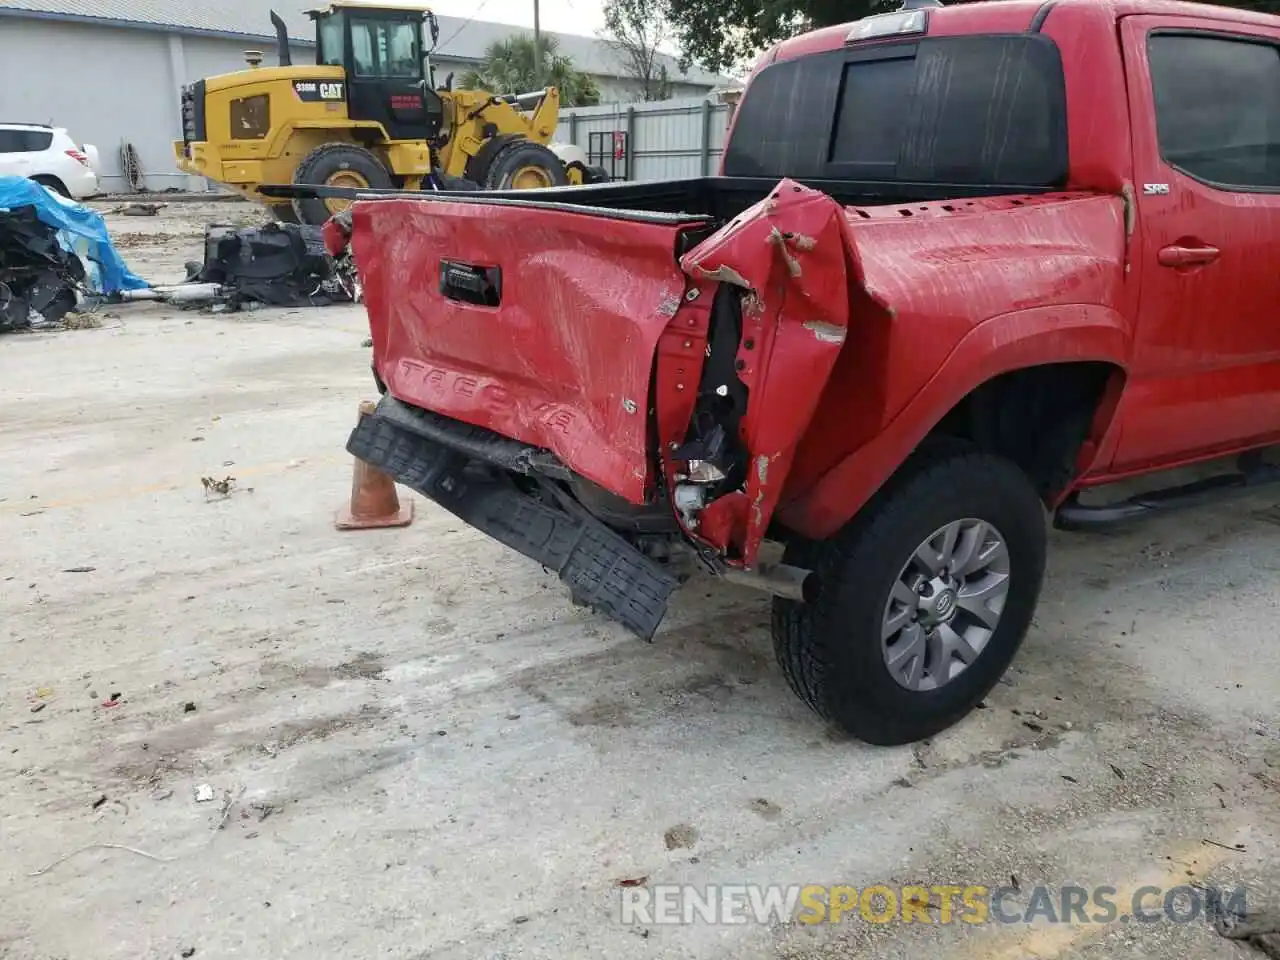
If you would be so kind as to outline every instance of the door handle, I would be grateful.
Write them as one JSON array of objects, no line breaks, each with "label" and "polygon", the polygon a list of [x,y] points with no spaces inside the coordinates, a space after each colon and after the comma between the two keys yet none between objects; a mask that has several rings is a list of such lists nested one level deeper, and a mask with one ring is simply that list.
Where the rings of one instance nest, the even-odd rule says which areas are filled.
[{"label": "door handle", "polygon": [[1216,260],[1220,253],[1218,248],[1207,245],[1192,246],[1176,245],[1171,245],[1159,249],[1157,260],[1160,265],[1175,268],[1207,264]]}]

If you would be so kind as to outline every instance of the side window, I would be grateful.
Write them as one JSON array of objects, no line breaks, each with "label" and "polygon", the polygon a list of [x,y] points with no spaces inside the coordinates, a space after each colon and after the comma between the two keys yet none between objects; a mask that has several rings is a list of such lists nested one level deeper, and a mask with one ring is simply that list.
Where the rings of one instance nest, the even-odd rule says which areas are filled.
[{"label": "side window", "polygon": [[321,23],[319,30],[319,61],[320,65],[342,66],[344,62],[343,35],[344,31],[344,15],[340,13],[329,14]]},{"label": "side window", "polygon": [[417,42],[417,25],[408,22],[362,21],[352,22],[352,36],[356,76],[407,79],[421,78],[423,68]]},{"label": "side window", "polygon": [[1280,49],[1271,44],[1201,35],[1156,33],[1148,38],[1148,57],[1152,79],[1159,146],[1165,163],[1196,179],[1226,188],[1265,189],[1280,188]]},{"label": "side window", "polygon": [[378,75],[376,52],[376,37],[377,25],[366,21],[353,21],[351,26],[352,38],[354,69],[356,76],[363,77],[373,77]]},{"label": "side window", "polygon": [[38,152],[48,149],[52,142],[52,131],[0,129],[0,153],[17,153]]},{"label": "side window", "polygon": [[417,26],[407,23],[385,24],[383,31],[385,47],[380,54],[385,74],[390,77],[412,79],[422,76],[422,61],[417,49]]},{"label": "side window", "polygon": [[51,131],[33,130],[28,130],[19,135],[23,137],[25,145],[24,149],[29,152],[39,152],[49,149],[52,143],[53,136]]}]

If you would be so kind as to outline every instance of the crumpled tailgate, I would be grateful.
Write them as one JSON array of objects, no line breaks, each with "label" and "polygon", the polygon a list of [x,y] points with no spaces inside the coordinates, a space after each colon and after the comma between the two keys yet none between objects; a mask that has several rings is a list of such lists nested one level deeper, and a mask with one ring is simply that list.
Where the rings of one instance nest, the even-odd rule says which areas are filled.
[{"label": "crumpled tailgate", "polygon": [[659,337],[679,308],[687,282],[676,260],[677,236],[697,218],[610,214],[537,205],[392,199],[356,203],[353,207],[352,249],[360,268],[374,345],[374,366],[392,395],[406,402],[551,451],[581,475],[633,502],[643,502],[646,485],[652,480],[645,436],[652,370]]}]

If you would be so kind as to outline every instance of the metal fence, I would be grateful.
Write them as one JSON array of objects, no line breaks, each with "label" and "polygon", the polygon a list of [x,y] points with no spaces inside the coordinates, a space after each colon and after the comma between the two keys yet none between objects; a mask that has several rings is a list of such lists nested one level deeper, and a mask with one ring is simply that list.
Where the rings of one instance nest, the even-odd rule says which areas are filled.
[{"label": "metal fence", "polygon": [[614,179],[639,180],[672,179],[712,174],[717,170],[724,142],[729,112],[727,104],[701,98],[690,98],[651,103],[615,104],[562,110],[555,140],[576,144],[587,151],[591,163],[606,168]]}]

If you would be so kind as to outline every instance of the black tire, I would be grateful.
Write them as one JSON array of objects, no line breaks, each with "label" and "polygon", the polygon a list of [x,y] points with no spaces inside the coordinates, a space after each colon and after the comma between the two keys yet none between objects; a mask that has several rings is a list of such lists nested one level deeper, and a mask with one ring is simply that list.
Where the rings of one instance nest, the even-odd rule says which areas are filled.
[{"label": "black tire", "polygon": [[542,169],[551,186],[563,186],[568,184],[568,177],[563,164],[553,151],[539,143],[527,140],[516,140],[504,146],[493,156],[484,173],[483,186],[488,190],[499,190],[512,189],[511,180],[521,170],[530,167]]},{"label": "black tire", "polygon": [[40,175],[30,178],[35,182],[57,193],[64,198],[70,199],[71,197],[69,190],[61,180],[57,177],[49,175]]},{"label": "black tire", "polygon": [[[1031,621],[1042,585],[1046,548],[1045,510],[1028,477],[1013,463],[962,443],[925,446],[842,531],[828,541],[791,544],[785,561],[817,572],[822,591],[813,605],[774,599],[772,628],[775,654],[793,691],[818,714],[858,740],[877,745],[901,745],[927,738],[957,723],[975,707],[1003,675],[1018,650]],[[975,660],[953,679],[930,691],[913,690],[897,683],[886,664],[880,634],[890,591],[917,546],[946,524],[966,518],[985,520],[1001,533],[1009,555],[1009,587],[998,623]]]},{"label": "black tire", "polygon": [[[336,175],[347,171],[362,177],[371,189],[391,189],[393,185],[392,176],[382,162],[370,151],[362,147],[345,143],[329,143],[316,148],[304,158],[295,171],[292,183],[300,185],[323,185]],[[293,208],[302,224],[321,225],[335,212],[328,207],[323,199],[293,199]]]}]

